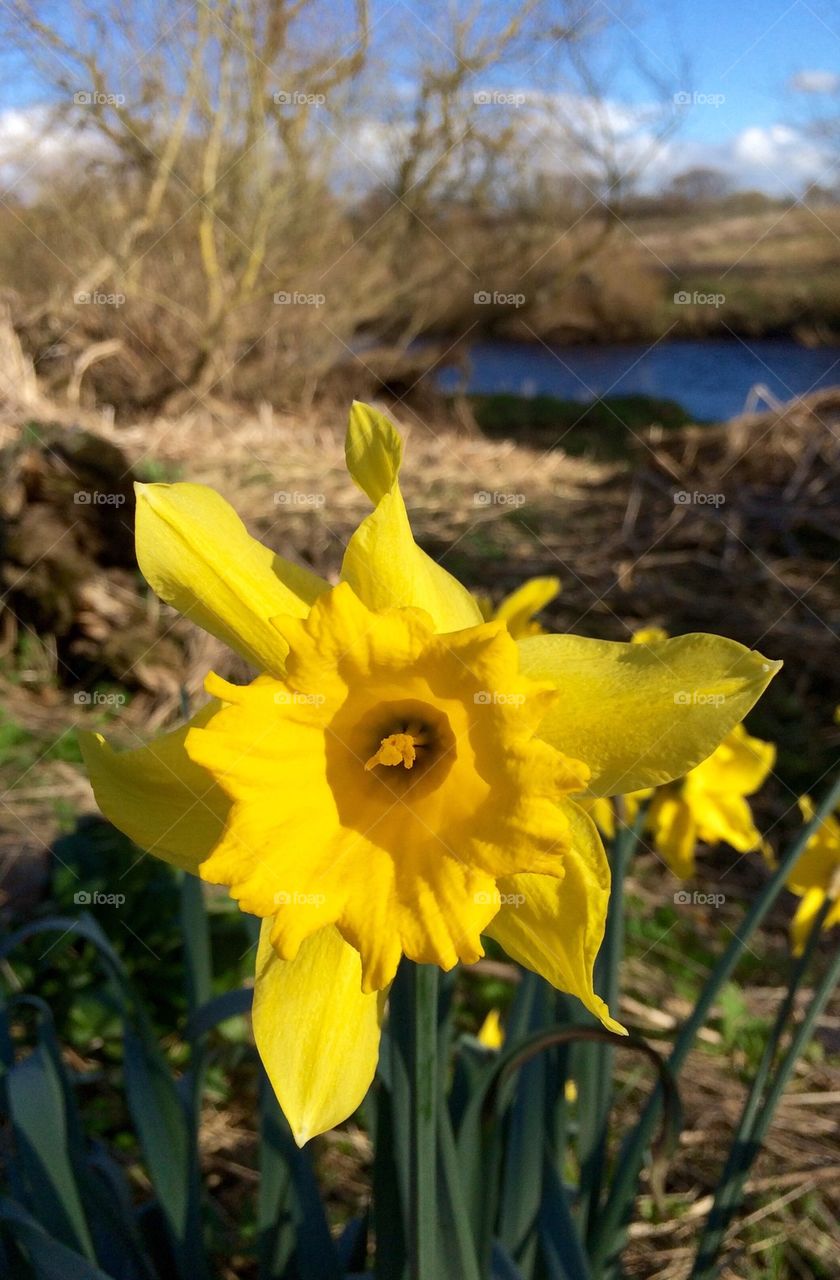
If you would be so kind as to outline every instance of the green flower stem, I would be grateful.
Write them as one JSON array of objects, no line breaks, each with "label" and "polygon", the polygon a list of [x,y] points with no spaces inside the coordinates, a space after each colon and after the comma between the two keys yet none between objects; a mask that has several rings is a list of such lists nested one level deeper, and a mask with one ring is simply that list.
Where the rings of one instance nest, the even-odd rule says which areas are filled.
[{"label": "green flower stem", "polygon": [[[611,889],[604,939],[596,964],[596,990],[616,1017],[620,998],[620,968],[624,958],[625,938],[624,892],[627,872],[641,835],[645,814],[643,809],[631,826],[626,824],[623,797],[615,799],[616,832],[611,852]],[[588,1045],[585,1054],[594,1074],[593,1117],[590,1132],[591,1148],[585,1155],[586,1163],[585,1194],[581,1206],[588,1235],[594,1232],[597,1227],[606,1160],[609,1119],[613,1101],[613,1078],[616,1053],[610,1044]]]},{"label": "green flower stem", "polygon": [[437,1171],[437,1119],[439,1082],[437,1010],[438,1004],[438,970],[435,965],[412,965],[410,970],[413,986],[414,1032],[410,1074],[411,1116],[409,1179],[410,1214],[410,1274],[413,1280],[428,1280],[438,1274],[437,1261],[438,1236],[436,1175]]},{"label": "green flower stem", "polygon": [[[668,1062],[676,1076],[693,1046],[698,1032],[705,1024],[720,990],[729,979],[749,941],[778,897],[790,872],[811,836],[830,812],[840,803],[840,777],[838,777],[823,798],[812,819],[800,832],[780,862],[774,874],[755,899],[741,926],[707,980],[693,1011],[676,1040]],[[638,1122],[625,1141],[617,1165],[617,1171],[599,1219],[597,1234],[592,1243],[592,1259],[594,1272],[601,1275],[606,1265],[619,1251],[626,1218],[635,1196],[644,1156],[653,1134],[662,1100],[661,1091],[657,1087]]]},{"label": "green flower stem", "polygon": [[[790,1023],[796,996],[817,949],[821,930],[833,902],[827,897],[809,932],[804,952],[793,967],[785,998],[780,1006],[744,1107],[715,1196],[714,1202],[700,1239],[690,1280],[705,1280],[716,1271],[716,1261],[731,1219],[741,1203],[744,1185],[772,1118],[779,1099],[814,1022],[840,977],[840,948],[814,996],[805,1019],[795,1033],[766,1093],[765,1088],[778,1054],[780,1043]],[[802,1026],[807,1023],[807,1029],[803,1037]]]}]

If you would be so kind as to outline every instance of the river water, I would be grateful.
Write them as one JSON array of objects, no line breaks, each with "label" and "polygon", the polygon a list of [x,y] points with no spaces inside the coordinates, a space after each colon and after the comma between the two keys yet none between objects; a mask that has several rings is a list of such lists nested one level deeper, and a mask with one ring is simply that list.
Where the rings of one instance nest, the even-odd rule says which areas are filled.
[{"label": "river water", "polygon": [[[609,395],[642,394],[675,400],[700,422],[727,419],[750,407],[752,388],[764,389],[781,402],[823,387],[840,384],[840,348],[804,348],[787,339],[733,340],[680,340],[650,344],[620,344],[605,346],[559,346],[491,341],[476,342],[470,351],[471,372],[466,390],[478,393],[510,392],[526,396],[546,394],[583,403]],[[441,365],[436,381],[443,391],[464,389],[462,372]]]}]

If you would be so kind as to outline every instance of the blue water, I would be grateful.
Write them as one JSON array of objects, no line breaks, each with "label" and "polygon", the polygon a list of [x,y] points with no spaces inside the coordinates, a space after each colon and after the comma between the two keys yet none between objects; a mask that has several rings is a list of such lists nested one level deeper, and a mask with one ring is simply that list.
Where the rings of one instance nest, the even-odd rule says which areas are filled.
[{"label": "blue water", "polygon": [[[466,390],[479,393],[510,392],[527,396],[546,394],[586,403],[606,395],[642,394],[675,400],[700,421],[726,419],[744,411],[752,387],[765,386],[778,400],[785,401],[825,386],[840,385],[840,348],[804,348],[786,339],[728,340],[679,340],[655,345],[559,346],[491,341],[476,342],[470,350],[471,372]],[[435,382],[444,391],[463,389],[463,374],[442,365]]]}]

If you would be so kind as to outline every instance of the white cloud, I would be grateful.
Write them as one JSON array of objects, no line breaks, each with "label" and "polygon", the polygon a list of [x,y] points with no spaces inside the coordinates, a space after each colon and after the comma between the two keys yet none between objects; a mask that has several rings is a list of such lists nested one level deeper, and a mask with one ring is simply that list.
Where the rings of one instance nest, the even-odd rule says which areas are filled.
[{"label": "white cloud", "polygon": [[816,69],[804,69],[793,76],[790,81],[790,87],[796,92],[808,94],[834,94],[840,92],[840,74],[828,70]]},{"label": "white cloud", "polygon": [[75,165],[104,154],[105,148],[102,140],[91,132],[83,132],[58,119],[51,109],[42,104],[23,108],[10,108],[0,111],[0,179],[6,196],[13,190],[22,195],[30,193],[38,183]]},{"label": "white cloud", "polygon": [[758,186],[782,194],[793,191],[798,195],[803,185],[816,181],[831,181],[837,174],[826,151],[798,128],[784,124],[774,124],[766,127],[752,126],[745,129],[733,139],[731,154],[736,173],[742,176],[741,184]]},{"label": "white cloud", "polygon": [[[575,118],[579,133],[588,134],[609,151],[614,161],[626,172],[640,171],[640,187],[650,193],[662,188],[676,175],[696,166],[718,169],[728,176],[734,189],[756,189],[780,196],[797,196],[812,182],[822,181],[829,186],[840,178],[835,155],[801,128],[782,122],[748,126],[720,141],[710,142],[680,131],[657,141],[657,123],[665,118],[662,105],[632,108],[616,102],[588,103],[581,99],[564,99],[553,117]],[[553,150],[558,168],[565,163],[576,168],[573,151],[563,139],[562,127],[544,123],[547,150]],[[692,111],[714,111],[714,102],[700,95]],[[544,155],[538,155],[538,162],[547,168]],[[546,112],[545,120],[551,121],[553,115]]]},{"label": "white cloud", "polygon": [[[511,92],[516,104],[479,106],[482,128],[492,127],[494,117],[503,128],[513,112],[522,125],[530,164],[548,174],[575,173],[594,186],[600,167],[590,153],[609,155],[612,163],[625,173],[641,172],[640,187],[649,192],[660,189],[679,173],[694,167],[712,167],[727,174],[735,188],[763,190],[778,195],[797,195],[811,182],[835,183],[840,175],[836,159],[802,128],[782,122],[749,126],[721,141],[709,142],[683,131],[657,142],[657,134],[671,104],[630,105],[611,100],[597,101],[573,94],[550,95],[524,90]],[[25,198],[53,176],[106,156],[107,145],[92,129],[81,130],[57,118],[47,106],[0,110],[0,186]],[[405,120],[384,121],[368,117],[349,122],[343,146],[337,146],[333,162],[336,183],[360,195],[393,176],[395,161],[410,132]],[[713,111],[712,105],[695,105],[689,111]],[[827,76],[831,73],[802,72],[800,76]]]}]

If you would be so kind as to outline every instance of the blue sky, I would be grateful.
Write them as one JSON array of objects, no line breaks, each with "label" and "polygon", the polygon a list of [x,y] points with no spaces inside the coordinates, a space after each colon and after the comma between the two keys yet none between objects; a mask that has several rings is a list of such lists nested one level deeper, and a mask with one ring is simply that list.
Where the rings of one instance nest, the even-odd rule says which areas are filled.
[{"label": "blue sky", "polygon": [[[832,94],[803,90],[836,87],[833,110],[840,114],[840,6],[836,0],[596,0],[583,10],[606,23],[600,43],[600,86],[617,108],[639,108],[654,100],[669,101],[675,91],[692,95],[689,104],[680,110],[680,129],[653,169],[651,181],[661,181],[692,164],[711,164],[725,169],[736,184],[798,194],[809,180],[820,177],[840,183],[840,166],[832,170],[808,136],[808,118],[830,109]],[[435,16],[446,10],[446,0],[373,0],[374,46],[394,82],[404,74],[413,51],[434,39]],[[540,92],[563,91],[561,60],[542,59],[536,68],[526,60],[497,67],[491,82]],[[23,109],[43,98],[43,90],[20,63],[5,66],[0,82],[0,144],[4,111]],[[350,0],[327,0],[321,22],[346,28]],[[481,22],[492,25],[497,7],[490,4],[481,10]],[[549,13],[560,19],[564,5],[549,2]],[[68,12],[61,4],[47,4],[54,15]],[[135,15],[146,11],[144,0],[137,0]]]},{"label": "blue sky", "polygon": [[[638,11],[635,36],[659,69],[678,72],[680,53],[691,63],[693,86],[698,92],[726,95],[721,109],[693,113],[689,131],[709,141],[721,141],[741,129],[797,119],[803,111],[803,94],[795,92],[796,77],[805,72],[821,71],[840,76],[840,8],[835,0],[662,0]],[[620,0],[616,0],[614,13],[624,16]]]},{"label": "blue sky", "polygon": [[[699,98],[684,110],[674,152],[690,162],[708,162],[728,169],[736,181],[782,193],[789,184],[798,190],[807,177],[823,177],[830,182],[840,181],[840,170],[825,166],[812,148],[807,127],[813,118],[831,112],[840,116],[840,7],[835,0],[659,0],[652,4],[633,4],[632,12],[618,0],[606,0],[631,54],[634,49],[655,72],[680,82],[684,63],[689,69],[687,89]],[[650,89],[644,78],[629,68],[616,85],[617,96],[629,102],[642,102]],[[706,99],[723,100],[712,106]]]}]

